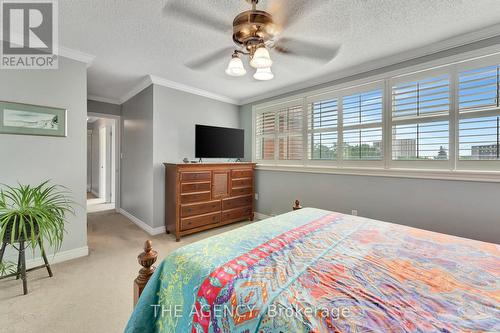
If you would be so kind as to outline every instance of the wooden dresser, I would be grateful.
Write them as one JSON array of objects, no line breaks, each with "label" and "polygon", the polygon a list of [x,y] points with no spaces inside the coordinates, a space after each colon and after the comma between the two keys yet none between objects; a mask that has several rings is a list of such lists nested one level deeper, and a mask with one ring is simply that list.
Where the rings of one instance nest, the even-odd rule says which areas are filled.
[{"label": "wooden dresser", "polygon": [[182,236],[232,223],[248,219],[253,220],[254,216],[253,200],[254,196],[254,163],[231,163],[211,164],[207,163],[191,164],[173,164],[165,163],[166,170],[165,209],[165,224],[167,233],[174,233],[178,242]]}]

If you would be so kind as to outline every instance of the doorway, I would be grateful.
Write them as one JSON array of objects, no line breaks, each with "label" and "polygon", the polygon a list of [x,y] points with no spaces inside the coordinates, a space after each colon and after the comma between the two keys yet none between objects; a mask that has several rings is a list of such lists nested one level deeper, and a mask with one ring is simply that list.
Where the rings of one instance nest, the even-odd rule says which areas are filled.
[{"label": "doorway", "polygon": [[110,117],[89,114],[87,120],[87,209],[88,213],[115,210],[117,207],[117,195],[119,192],[117,186],[117,181],[119,169],[118,164],[119,158],[118,154],[119,150],[119,140],[118,136],[119,130],[119,119],[109,116]]}]

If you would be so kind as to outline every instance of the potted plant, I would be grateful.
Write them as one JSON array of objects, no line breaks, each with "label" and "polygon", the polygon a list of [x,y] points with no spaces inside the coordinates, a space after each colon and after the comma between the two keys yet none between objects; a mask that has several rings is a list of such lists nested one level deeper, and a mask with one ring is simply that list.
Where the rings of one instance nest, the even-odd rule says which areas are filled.
[{"label": "potted plant", "polygon": [[5,185],[0,190],[0,241],[12,244],[20,241],[24,242],[34,250],[37,245],[46,242],[57,252],[61,247],[65,230],[66,214],[74,214],[73,206],[74,202],[71,200],[69,191],[64,187],[56,185],[50,185],[48,180],[37,186],[25,185],[20,185],[16,187]]}]

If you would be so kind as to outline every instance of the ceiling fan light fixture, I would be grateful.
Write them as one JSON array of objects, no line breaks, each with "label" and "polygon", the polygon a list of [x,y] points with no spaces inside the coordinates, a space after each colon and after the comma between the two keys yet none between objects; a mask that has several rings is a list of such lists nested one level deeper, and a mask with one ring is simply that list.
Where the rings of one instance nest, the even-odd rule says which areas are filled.
[{"label": "ceiling fan light fixture", "polygon": [[269,52],[265,46],[260,46],[255,52],[250,62],[250,65],[254,68],[258,69],[265,68],[269,68],[271,67],[273,62],[271,60]]},{"label": "ceiling fan light fixture", "polygon": [[226,74],[230,76],[237,77],[244,76],[246,73],[246,69],[245,69],[242,61],[237,53],[234,53],[231,60],[230,61],[226,70]]},{"label": "ceiling fan light fixture", "polygon": [[266,67],[268,68],[258,68],[255,73],[253,77],[254,77],[254,79],[261,81],[266,81],[271,80],[274,78],[274,74],[272,72],[270,67]]}]

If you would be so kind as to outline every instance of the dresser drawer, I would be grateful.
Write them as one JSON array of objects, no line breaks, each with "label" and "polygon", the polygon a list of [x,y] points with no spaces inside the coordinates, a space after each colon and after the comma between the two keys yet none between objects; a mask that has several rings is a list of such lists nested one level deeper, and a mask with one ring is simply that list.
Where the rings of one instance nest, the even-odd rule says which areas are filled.
[{"label": "dresser drawer", "polygon": [[200,182],[196,183],[182,183],[181,186],[181,193],[199,192],[206,191],[210,191],[211,189],[211,183],[209,182]]},{"label": "dresser drawer", "polygon": [[253,178],[242,178],[240,179],[233,179],[232,182],[232,186],[233,188],[240,187],[252,187],[253,183]]},{"label": "dresser drawer", "polygon": [[253,188],[251,187],[240,187],[238,188],[232,188],[231,191],[231,195],[234,196],[239,196],[247,194],[251,194],[253,190]]},{"label": "dresser drawer", "polygon": [[181,175],[181,180],[182,182],[199,181],[206,181],[211,179],[211,172],[209,171],[204,171],[200,172],[182,172]]},{"label": "dresser drawer", "polygon": [[205,203],[200,203],[184,205],[181,205],[181,217],[187,217],[213,212],[220,211],[221,209],[221,202],[222,201],[218,200],[217,201],[213,201]]},{"label": "dresser drawer", "polygon": [[221,215],[218,211],[217,213],[214,213],[206,214],[198,216],[186,218],[181,219],[181,229],[182,231],[191,229],[208,225],[215,224],[220,222]]},{"label": "dresser drawer", "polygon": [[222,203],[222,210],[227,210],[235,208],[247,206],[252,205],[252,201],[253,201],[252,195],[248,195],[250,196],[242,196],[223,200]]},{"label": "dresser drawer", "polygon": [[253,176],[253,170],[251,169],[245,169],[241,170],[232,170],[231,174],[232,178],[249,178]]},{"label": "dresser drawer", "polygon": [[195,192],[193,193],[185,194],[181,194],[181,204],[192,203],[205,201],[209,201],[211,197],[210,192]]},{"label": "dresser drawer", "polygon": [[250,206],[246,207],[238,208],[222,212],[222,220],[223,222],[231,220],[235,220],[241,218],[250,217],[252,213],[252,208],[253,207]]}]

